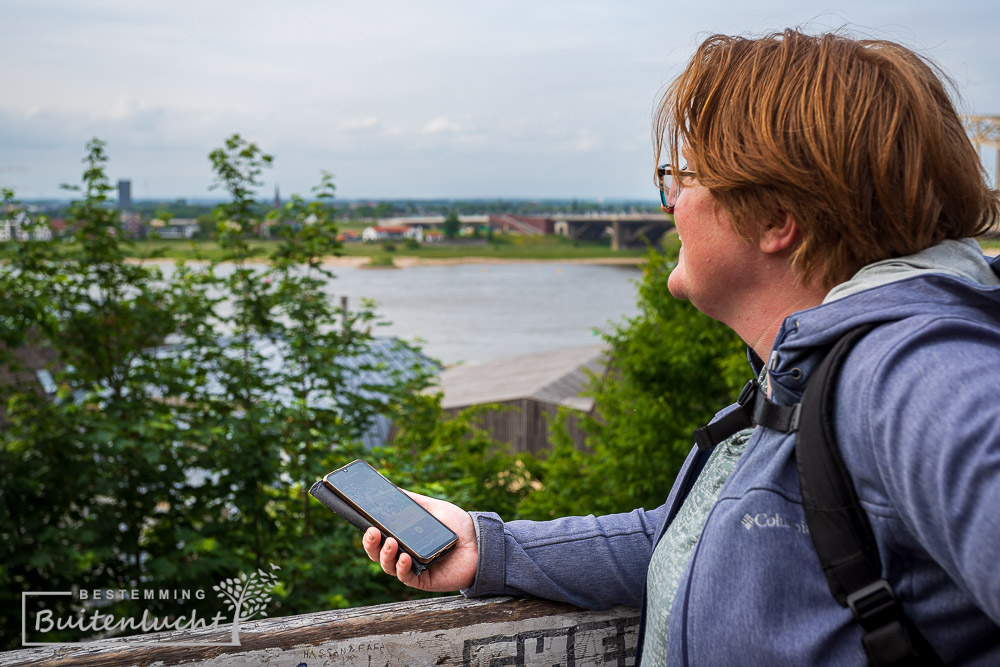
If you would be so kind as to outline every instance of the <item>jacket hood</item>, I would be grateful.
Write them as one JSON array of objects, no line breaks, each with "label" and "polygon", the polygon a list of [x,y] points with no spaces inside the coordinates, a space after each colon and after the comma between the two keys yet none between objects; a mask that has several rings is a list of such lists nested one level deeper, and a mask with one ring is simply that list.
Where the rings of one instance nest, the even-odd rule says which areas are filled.
[{"label": "jacket hood", "polygon": [[915,255],[876,263],[865,267],[848,281],[834,288],[823,304],[791,315],[783,323],[776,338],[768,365],[770,382],[775,391],[774,400],[784,403],[795,403],[799,398],[806,378],[828,349],[848,331],[866,324],[883,324],[913,317],[941,315],[946,309],[950,316],[962,316],[995,318],[1000,311],[1000,256],[990,260],[984,256],[975,240],[963,241],[947,241]]},{"label": "jacket hood", "polygon": [[834,287],[824,299],[825,304],[871,288],[919,275],[938,274],[948,275],[986,286],[1000,285],[1000,278],[991,268],[977,242],[972,239],[947,240],[912,255],[879,261],[863,267],[850,279]]}]

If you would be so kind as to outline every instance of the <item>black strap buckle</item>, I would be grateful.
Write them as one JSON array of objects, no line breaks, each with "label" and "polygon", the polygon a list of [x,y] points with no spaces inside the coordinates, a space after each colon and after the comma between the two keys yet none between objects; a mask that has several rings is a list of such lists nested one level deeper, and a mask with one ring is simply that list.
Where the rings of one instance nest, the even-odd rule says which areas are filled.
[{"label": "black strap buckle", "polygon": [[738,408],[716,421],[693,431],[693,437],[700,452],[710,450],[718,444],[738,431],[745,428],[752,428],[754,424],[752,418],[754,399],[758,393],[758,384],[756,380],[749,380],[738,396]]},{"label": "black strap buckle", "polygon": [[899,603],[889,583],[883,579],[879,579],[847,596],[846,602],[855,617],[865,630],[870,632],[899,618]]},{"label": "black strap buckle", "polygon": [[752,401],[753,401],[759,389],[758,383],[756,379],[751,379],[743,387],[737,399],[737,403],[741,406],[746,406]]},{"label": "black strap buckle", "polygon": [[769,400],[762,393],[756,397],[752,417],[754,423],[784,433],[793,433],[799,430],[801,403],[797,403],[791,406],[780,405]]}]

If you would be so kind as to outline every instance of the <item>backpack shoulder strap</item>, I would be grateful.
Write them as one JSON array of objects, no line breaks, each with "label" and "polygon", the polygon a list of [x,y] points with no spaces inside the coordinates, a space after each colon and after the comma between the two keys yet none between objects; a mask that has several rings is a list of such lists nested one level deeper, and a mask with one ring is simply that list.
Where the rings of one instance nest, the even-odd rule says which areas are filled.
[{"label": "backpack shoulder strap", "polygon": [[719,419],[693,431],[692,435],[699,450],[710,450],[740,430],[754,427],[758,425],[786,433],[793,432],[798,429],[800,405],[784,406],[770,401],[765,395],[756,379],[748,381],[741,391],[734,409]]},{"label": "backpack shoulder strap", "polygon": [[874,535],[836,443],[833,414],[836,375],[850,350],[873,326],[867,325],[853,330],[839,340],[810,378],[802,400],[795,449],[802,499],[809,531],[832,595],[843,606],[849,608],[864,631],[862,643],[871,665],[937,665],[942,663],[929,644],[908,618],[889,584],[881,575],[881,563]]}]

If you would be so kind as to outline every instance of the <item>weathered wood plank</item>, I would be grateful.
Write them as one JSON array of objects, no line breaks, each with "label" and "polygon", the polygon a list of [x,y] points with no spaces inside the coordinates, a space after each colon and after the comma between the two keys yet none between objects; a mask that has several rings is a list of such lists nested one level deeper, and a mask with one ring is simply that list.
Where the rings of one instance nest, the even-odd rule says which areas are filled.
[{"label": "weathered wood plank", "polygon": [[230,633],[190,631],[160,633],[60,647],[41,647],[0,654],[0,667],[28,665],[103,666],[199,665],[218,667],[241,665],[268,665],[274,667],[312,667],[320,665],[359,667],[426,665],[632,665],[634,658],[638,617],[635,609],[621,608],[592,613],[567,604],[535,599],[496,598],[471,600],[456,596],[263,620],[240,625],[238,646],[185,647],[156,645],[171,642],[228,642]]}]

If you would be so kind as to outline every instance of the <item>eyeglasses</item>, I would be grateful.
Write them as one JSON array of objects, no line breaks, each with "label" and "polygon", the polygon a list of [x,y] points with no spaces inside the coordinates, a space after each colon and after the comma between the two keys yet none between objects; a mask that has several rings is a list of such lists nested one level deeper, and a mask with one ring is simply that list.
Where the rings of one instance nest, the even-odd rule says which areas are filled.
[{"label": "eyeglasses", "polygon": [[683,185],[683,178],[695,178],[695,172],[688,170],[686,166],[678,168],[673,167],[669,164],[663,164],[656,168],[657,185],[660,195],[662,206],[668,214],[673,214],[676,203]]}]

